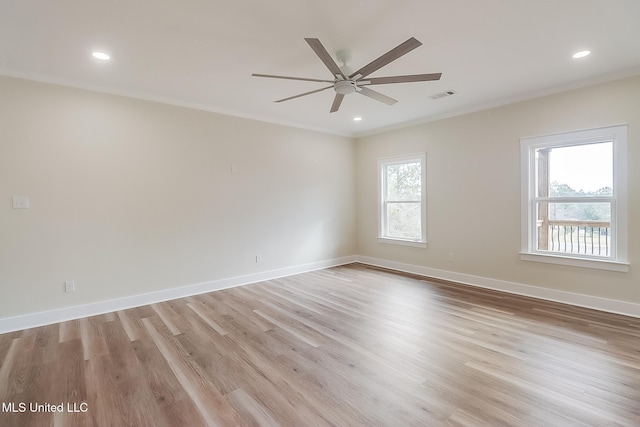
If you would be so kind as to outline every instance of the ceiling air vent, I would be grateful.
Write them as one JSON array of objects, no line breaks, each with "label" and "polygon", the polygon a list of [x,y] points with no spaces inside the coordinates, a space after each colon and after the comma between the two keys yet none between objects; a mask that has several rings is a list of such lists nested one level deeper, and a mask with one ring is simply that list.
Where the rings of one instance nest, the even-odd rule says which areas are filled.
[{"label": "ceiling air vent", "polygon": [[450,90],[448,91],[447,91],[435,94],[430,96],[430,98],[435,100],[450,96],[454,95],[457,92]]}]

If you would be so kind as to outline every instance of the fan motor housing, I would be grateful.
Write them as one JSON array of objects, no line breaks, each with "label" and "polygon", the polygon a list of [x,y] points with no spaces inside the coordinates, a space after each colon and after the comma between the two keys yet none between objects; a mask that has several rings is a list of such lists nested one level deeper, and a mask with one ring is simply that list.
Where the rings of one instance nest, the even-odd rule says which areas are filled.
[{"label": "fan motor housing", "polygon": [[355,92],[357,88],[356,82],[351,80],[341,80],[336,82],[335,81],[334,88],[335,92],[336,92],[343,95],[349,94]]}]

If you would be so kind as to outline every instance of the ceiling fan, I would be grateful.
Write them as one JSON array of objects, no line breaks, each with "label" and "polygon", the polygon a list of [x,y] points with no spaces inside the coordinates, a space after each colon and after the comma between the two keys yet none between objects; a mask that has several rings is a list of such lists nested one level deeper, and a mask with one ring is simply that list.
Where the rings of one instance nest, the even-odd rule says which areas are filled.
[{"label": "ceiling fan", "polygon": [[255,73],[251,76],[260,77],[317,82],[333,83],[329,86],[274,101],[279,103],[333,88],[336,94],[329,113],[337,112],[346,94],[358,93],[389,105],[396,104],[396,100],[371,89],[367,86],[385,84],[428,81],[439,80],[443,73],[420,74],[397,76],[366,78],[367,76],[423,44],[413,37],[356,71],[352,73],[346,63],[350,58],[348,52],[342,51],[337,52],[337,57],[344,65],[339,67],[320,41],[315,38],[305,38],[305,40],[332,74],[334,80],[329,80],[271,75]]}]

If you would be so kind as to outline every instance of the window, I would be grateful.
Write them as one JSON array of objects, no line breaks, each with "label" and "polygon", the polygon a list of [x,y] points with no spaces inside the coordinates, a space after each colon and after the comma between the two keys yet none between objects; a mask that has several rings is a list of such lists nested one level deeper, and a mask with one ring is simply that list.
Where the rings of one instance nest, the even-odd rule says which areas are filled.
[{"label": "window", "polygon": [[378,160],[379,186],[379,240],[383,242],[426,247],[426,154],[421,154]]},{"label": "window", "polygon": [[553,135],[521,139],[522,189],[522,259],[620,271],[628,271],[627,255],[626,145],[627,126],[615,126]]}]

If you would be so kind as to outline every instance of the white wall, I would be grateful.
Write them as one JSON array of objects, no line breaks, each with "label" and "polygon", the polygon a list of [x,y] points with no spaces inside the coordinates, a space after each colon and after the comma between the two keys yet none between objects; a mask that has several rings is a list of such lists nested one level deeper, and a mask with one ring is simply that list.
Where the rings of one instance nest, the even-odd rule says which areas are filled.
[{"label": "white wall", "polygon": [[[637,223],[640,216],[640,77],[634,77],[443,120],[361,138],[356,142],[357,176],[357,250],[359,255],[473,276],[640,304],[640,228]],[[520,261],[520,138],[524,137],[619,124],[628,123],[629,215],[629,249],[630,271],[625,273]],[[377,226],[376,160],[380,158],[418,152],[427,152],[428,249],[423,249],[378,243],[376,239]],[[448,262],[448,254],[454,254],[454,262]]]},{"label": "white wall", "polygon": [[[189,109],[53,85],[0,77],[0,298],[0,318],[91,303],[336,258],[355,253],[354,220],[354,142],[350,139]],[[12,195],[29,195],[31,208],[25,210],[11,209]],[[63,290],[66,279],[76,281],[77,291],[66,295]],[[256,264],[255,254],[261,254],[264,262]]]}]

